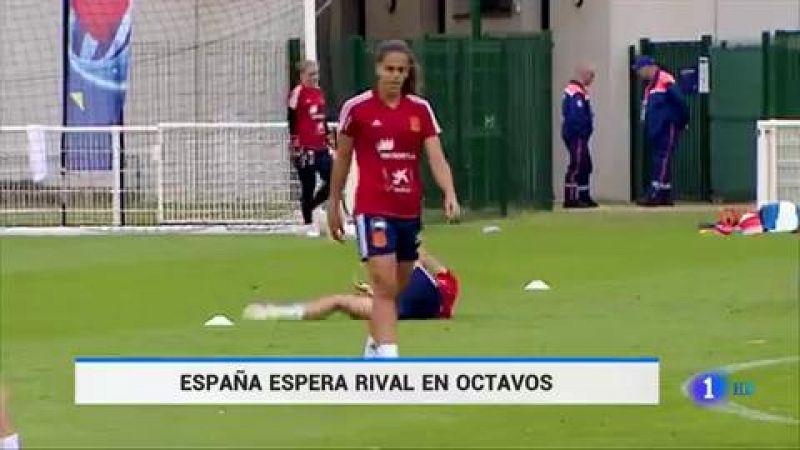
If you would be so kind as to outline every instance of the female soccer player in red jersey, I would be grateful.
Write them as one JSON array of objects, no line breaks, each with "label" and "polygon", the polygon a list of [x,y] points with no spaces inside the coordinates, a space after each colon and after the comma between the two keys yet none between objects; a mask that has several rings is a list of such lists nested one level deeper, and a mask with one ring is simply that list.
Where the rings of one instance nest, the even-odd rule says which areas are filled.
[{"label": "female soccer player in red jersey", "polygon": [[424,146],[434,178],[444,194],[444,212],[448,219],[458,218],[460,210],[450,168],[445,158],[438,135],[441,131],[429,103],[415,94],[417,71],[414,55],[405,42],[392,40],[381,43],[377,48],[375,65],[377,80],[375,87],[351,98],[343,106],[339,117],[340,134],[332,175],[328,219],[331,237],[341,241],[344,236],[341,206],[343,190],[354,152],[359,170],[354,209],[360,257],[366,262],[374,293],[365,357],[398,357],[397,332],[397,297],[409,281],[418,253],[421,212],[422,188],[419,159]]},{"label": "female soccer player in red jersey", "polygon": [[[301,206],[304,223],[308,228],[308,236],[318,236],[319,232],[312,222],[313,211],[328,198],[328,193],[331,170],[331,159],[328,146],[328,129],[326,120],[326,106],[324,93],[319,86],[319,69],[316,61],[303,61],[297,64],[301,82],[290,92],[287,104],[292,156],[301,184]],[[315,194],[318,173],[323,184]]]}]

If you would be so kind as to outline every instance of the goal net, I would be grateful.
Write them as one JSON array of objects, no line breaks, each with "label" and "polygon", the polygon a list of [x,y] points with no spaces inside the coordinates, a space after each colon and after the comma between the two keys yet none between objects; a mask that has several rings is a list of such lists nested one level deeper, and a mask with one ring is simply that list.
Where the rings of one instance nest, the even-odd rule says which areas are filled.
[{"label": "goal net", "polygon": [[285,124],[232,124],[211,123],[207,124],[165,124],[159,127],[160,156],[158,184],[158,221],[166,224],[217,223],[291,223],[296,221],[297,182],[292,179],[292,170],[287,149],[288,133]]},{"label": "goal net", "polygon": [[768,202],[779,201],[789,201],[800,204],[800,120],[766,120],[758,122],[757,177],[757,201],[760,206]]},{"label": "goal net", "polygon": [[[166,123],[154,126],[98,127],[0,127],[0,145],[5,155],[0,170],[0,226],[19,226],[40,227],[57,225],[95,227],[156,227],[175,225],[207,227],[217,225],[236,229],[237,225],[261,226],[250,229],[279,231],[299,222],[298,206],[299,188],[290,160],[287,147],[288,131],[285,123]],[[106,134],[110,136],[111,164],[107,170],[71,170],[64,162],[72,158],[63,147],[65,136]],[[108,148],[89,145],[68,150],[90,160]],[[76,141],[91,143],[91,138]]]}]

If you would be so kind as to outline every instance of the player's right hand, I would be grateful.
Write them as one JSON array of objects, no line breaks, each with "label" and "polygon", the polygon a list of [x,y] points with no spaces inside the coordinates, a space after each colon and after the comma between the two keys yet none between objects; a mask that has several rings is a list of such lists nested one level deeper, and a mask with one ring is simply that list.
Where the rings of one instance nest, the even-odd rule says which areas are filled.
[{"label": "player's right hand", "polygon": [[457,199],[456,195],[446,195],[444,201],[444,212],[447,219],[452,222],[458,221],[461,214],[460,206]]},{"label": "player's right hand", "polygon": [[355,281],[353,285],[357,293],[370,296],[374,295],[374,293],[370,285],[367,283],[363,281]]},{"label": "player's right hand", "polygon": [[333,239],[339,242],[344,242],[345,236],[342,213],[340,205],[340,201],[332,201],[336,199],[331,199],[328,203],[328,211],[327,215],[329,234]]},{"label": "player's right hand", "polygon": [[291,158],[298,158],[301,154],[301,148],[299,144],[299,140],[298,136],[294,135],[290,137],[289,147]]}]

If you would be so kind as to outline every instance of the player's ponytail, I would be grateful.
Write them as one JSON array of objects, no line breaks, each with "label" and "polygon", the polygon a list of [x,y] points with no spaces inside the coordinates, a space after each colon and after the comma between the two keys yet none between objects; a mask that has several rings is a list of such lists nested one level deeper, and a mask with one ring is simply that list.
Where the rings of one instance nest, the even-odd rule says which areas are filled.
[{"label": "player's ponytail", "polygon": [[385,40],[378,44],[376,51],[376,56],[375,60],[376,64],[382,62],[386,55],[396,52],[405,54],[408,57],[410,66],[408,76],[404,82],[401,90],[402,94],[416,94],[420,88],[420,69],[417,64],[415,55],[406,42],[402,40]]}]

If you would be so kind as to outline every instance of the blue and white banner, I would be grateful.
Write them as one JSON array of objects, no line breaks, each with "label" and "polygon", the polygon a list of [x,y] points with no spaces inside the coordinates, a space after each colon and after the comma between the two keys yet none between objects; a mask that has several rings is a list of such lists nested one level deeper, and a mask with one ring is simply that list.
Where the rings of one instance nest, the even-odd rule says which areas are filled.
[{"label": "blue and white banner", "polygon": [[659,403],[659,362],[657,358],[407,358],[379,360],[366,360],[359,358],[305,357],[295,358],[257,357],[222,358],[212,357],[186,357],[170,358],[80,357],[75,359],[75,403],[80,405],[121,404],[134,405],[153,404],[438,404],[655,405]]},{"label": "blue and white banner", "polygon": [[[122,125],[127,84],[132,26],[132,14],[133,0],[65,0],[65,16],[67,31],[65,74],[63,96],[65,126],[93,126]],[[112,137],[110,133],[66,133],[63,138],[66,168],[70,170],[110,170],[112,165]]]}]

